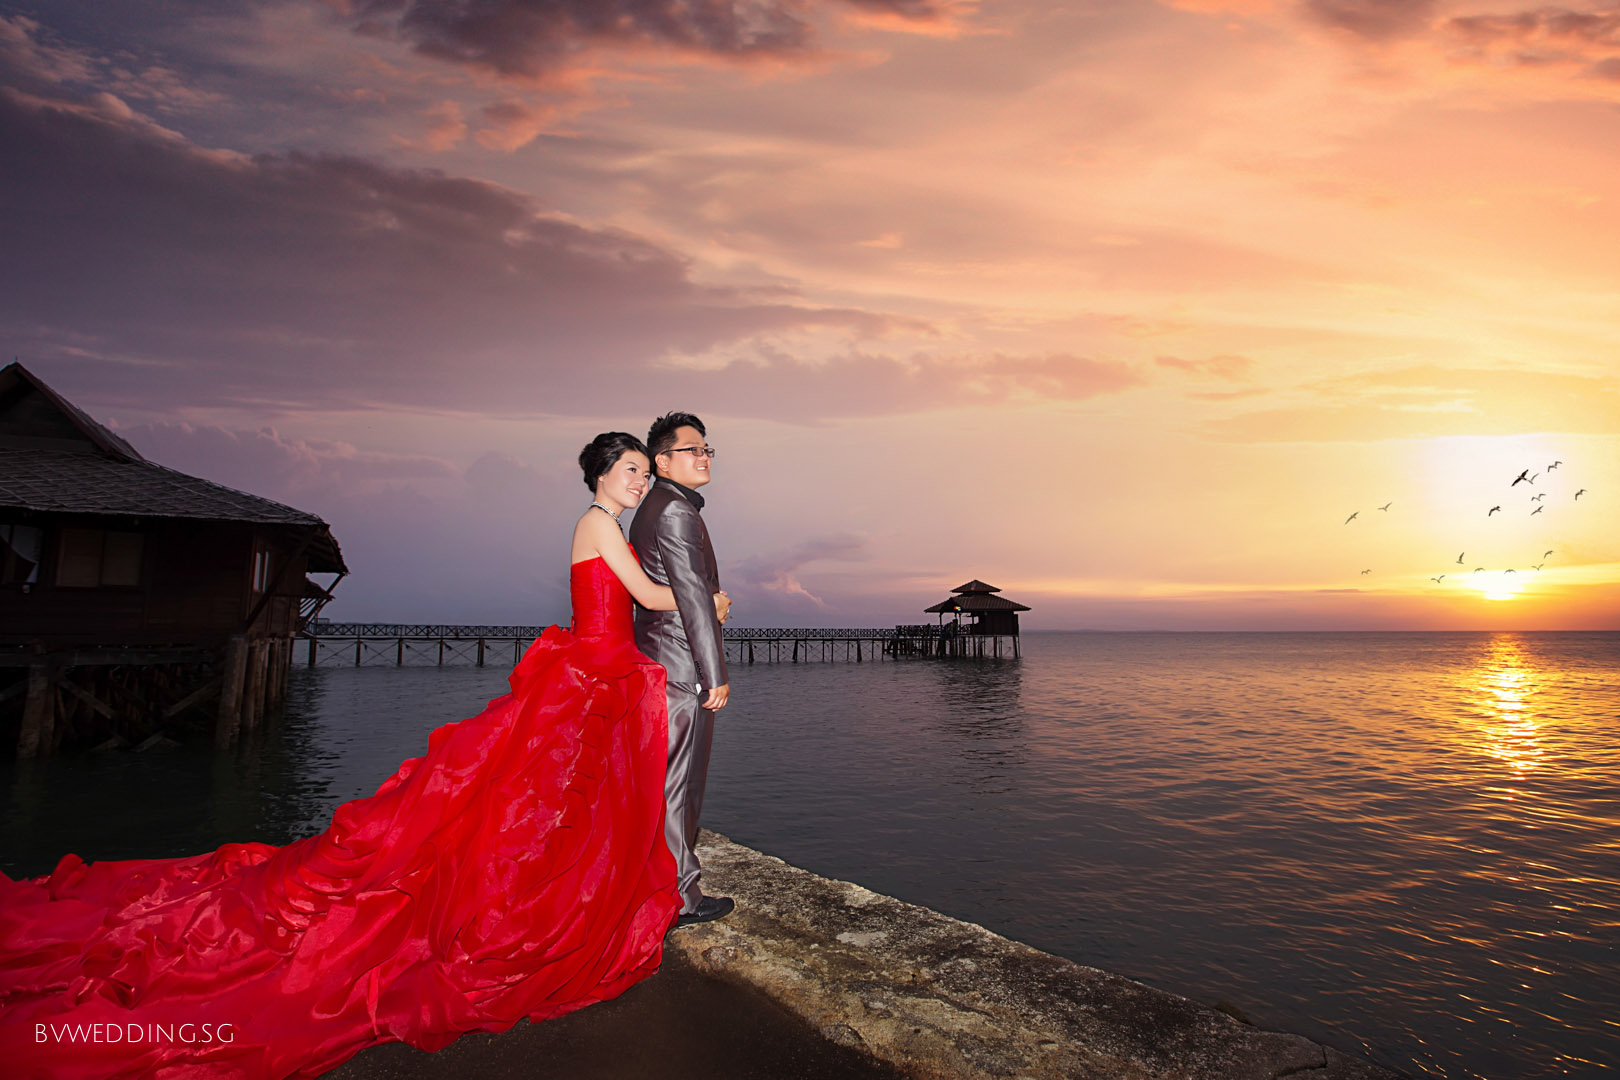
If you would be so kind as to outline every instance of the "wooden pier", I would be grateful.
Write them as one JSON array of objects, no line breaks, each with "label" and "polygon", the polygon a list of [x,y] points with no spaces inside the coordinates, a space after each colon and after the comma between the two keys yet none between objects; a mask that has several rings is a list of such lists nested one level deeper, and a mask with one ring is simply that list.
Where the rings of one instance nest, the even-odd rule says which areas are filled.
[{"label": "wooden pier", "polygon": [[1020,651],[1016,635],[961,632],[952,623],[941,626],[923,624],[880,628],[828,629],[784,628],[726,630],[724,643],[728,662],[753,663],[867,662],[900,659],[942,658],[951,659],[989,659],[1018,658]]},{"label": "wooden pier", "polygon": [[897,630],[878,628],[822,629],[781,628],[740,628],[724,630],[724,646],[728,663],[798,663],[843,661],[856,663],[871,662],[906,654],[892,651]]},{"label": "wooden pier", "polygon": [[440,666],[468,664],[479,667],[489,664],[515,666],[524,651],[548,627],[523,625],[485,625],[342,623],[316,620],[303,633],[306,666],[361,666],[387,664],[395,666]]},{"label": "wooden pier", "polygon": [[[544,632],[545,626],[354,623],[316,621],[304,631],[304,661],[307,666],[458,666],[515,665],[528,645]],[[1019,654],[1016,636],[962,632],[949,622],[942,627],[927,624],[886,628],[728,628],[723,632],[727,663],[861,663],[910,658],[1016,658]]]}]

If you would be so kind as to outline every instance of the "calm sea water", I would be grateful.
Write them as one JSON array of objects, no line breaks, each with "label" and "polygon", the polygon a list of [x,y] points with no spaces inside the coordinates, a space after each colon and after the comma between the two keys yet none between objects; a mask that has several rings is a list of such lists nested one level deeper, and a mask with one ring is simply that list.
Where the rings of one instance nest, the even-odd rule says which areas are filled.
[{"label": "calm sea water", "polygon": [[[735,669],[733,701],[718,729],[704,824],[799,865],[966,918],[1038,947],[1208,1002],[1232,1004],[1263,1026],[1299,1032],[1416,1076],[1514,1078],[1608,1075],[1620,1058],[1620,634],[1077,634],[1027,634],[1023,661],[762,665]],[[476,711],[505,685],[499,669],[335,667],[296,671],[288,714],[278,728],[221,757],[199,745],[7,768],[0,868],[13,875],[46,872],[65,849],[96,858],[190,854],[232,838],[281,842],[321,827],[339,802],[369,792],[441,722]]]}]

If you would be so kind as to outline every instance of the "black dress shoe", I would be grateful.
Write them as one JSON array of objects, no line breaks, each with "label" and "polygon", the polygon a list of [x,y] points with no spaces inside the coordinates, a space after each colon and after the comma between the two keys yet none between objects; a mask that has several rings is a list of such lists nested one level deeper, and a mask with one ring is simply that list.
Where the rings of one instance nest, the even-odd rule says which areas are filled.
[{"label": "black dress shoe", "polygon": [[703,896],[693,911],[680,914],[676,923],[677,927],[712,921],[725,917],[735,909],[735,903],[730,897]]}]

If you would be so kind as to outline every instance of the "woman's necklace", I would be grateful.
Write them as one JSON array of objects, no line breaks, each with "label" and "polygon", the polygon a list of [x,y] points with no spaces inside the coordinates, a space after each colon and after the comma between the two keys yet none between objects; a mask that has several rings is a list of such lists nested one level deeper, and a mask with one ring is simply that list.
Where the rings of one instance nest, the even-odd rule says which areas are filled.
[{"label": "woman's necklace", "polygon": [[620,527],[622,533],[623,526],[619,519],[619,515],[615,513],[607,507],[593,500],[590,505],[602,510],[610,515]]}]

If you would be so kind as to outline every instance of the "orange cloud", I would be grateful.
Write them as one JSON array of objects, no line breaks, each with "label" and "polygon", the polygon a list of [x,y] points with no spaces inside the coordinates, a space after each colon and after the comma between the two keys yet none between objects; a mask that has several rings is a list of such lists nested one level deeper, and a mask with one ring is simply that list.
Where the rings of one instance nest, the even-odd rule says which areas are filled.
[{"label": "orange cloud", "polygon": [[437,152],[449,151],[464,140],[468,127],[459,104],[452,100],[445,100],[427,108],[421,114],[428,123],[428,130],[423,134],[414,138],[396,136],[397,144],[406,148]]},{"label": "orange cloud", "polygon": [[507,99],[484,106],[480,111],[480,117],[483,122],[475,137],[478,143],[486,148],[512,152],[528,144],[544,132],[556,116],[556,110],[549,108],[535,108],[518,99]]},{"label": "orange cloud", "polygon": [[1252,359],[1239,355],[1224,354],[1210,357],[1200,361],[1187,360],[1172,356],[1157,356],[1154,362],[1162,367],[1169,367],[1193,373],[1229,380],[1236,380],[1244,378],[1252,366]]},{"label": "orange cloud", "polygon": [[1179,10],[1208,15],[1254,15],[1266,13],[1274,9],[1273,0],[1160,0],[1167,6]]},{"label": "orange cloud", "polygon": [[1455,59],[1503,68],[1552,69],[1568,74],[1603,80],[1620,80],[1620,9],[1590,12],[1559,8],[1542,8],[1512,14],[1461,16],[1447,20],[1440,28],[1452,44]]},{"label": "orange cloud", "polygon": [[1450,435],[1505,434],[1548,431],[1600,433],[1613,432],[1615,415],[1620,415],[1620,382],[1612,378],[1506,370],[1446,369],[1429,366],[1319,381],[1307,388],[1325,401],[1249,413],[1211,422],[1206,429],[1215,438],[1253,442],[1355,442]]}]

